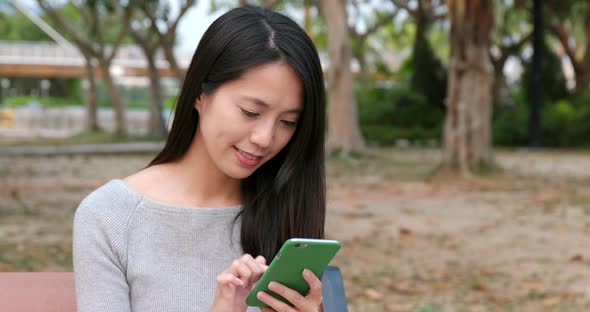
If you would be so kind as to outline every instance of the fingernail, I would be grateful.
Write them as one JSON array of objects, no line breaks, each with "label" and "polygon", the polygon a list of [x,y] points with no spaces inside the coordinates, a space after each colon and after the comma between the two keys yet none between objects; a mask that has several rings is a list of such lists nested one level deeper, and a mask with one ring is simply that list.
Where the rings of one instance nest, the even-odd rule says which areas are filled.
[{"label": "fingernail", "polygon": [[263,299],[265,294],[264,292],[260,291],[259,291],[256,296],[258,299]]},{"label": "fingernail", "polygon": [[273,281],[274,282],[270,282],[268,288],[269,286],[269,289],[273,290],[277,290],[279,287],[278,283],[277,283]]},{"label": "fingernail", "polygon": [[310,270],[306,269],[305,269],[303,273],[306,277],[311,277],[312,272]]}]

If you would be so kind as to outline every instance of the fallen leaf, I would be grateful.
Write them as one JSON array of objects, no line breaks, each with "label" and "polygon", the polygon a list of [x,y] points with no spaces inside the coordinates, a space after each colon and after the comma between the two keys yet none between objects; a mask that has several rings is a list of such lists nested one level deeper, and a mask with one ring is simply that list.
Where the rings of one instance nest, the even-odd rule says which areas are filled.
[{"label": "fallen leaf", "polygon": [[434,285],[434,286],[436,290],[447,290],[449,288],[448,284],[440,282],[439,282]]},{"label": "fallen leaf", "polygon": [[397,283],[393,285],[393,289],[397,292],[401,294],[412,295],[422,292],[423,291],[419,289],[410,285],[409,282],[403,282],[403,281]]},{"label": "fallen leaf", "polygon": [[415,305],[411,303],[406,303],[408,304],[402,304],[388,305],[385,309],[386,312],[409,312],[414,311],[414,309]]},{"label": "fallen leaf", "polygon": [[399,232],[402,235],[407,236],[412,235],[412,231],[409,229],[404,227],[400,227]]},{"label": "fallen leaf", "polygon": [[472,290],[477,291],[486,291],[488,290],[486,286],[480,283],[476,283],[471,286],[471,288]]},{"label": "fallen leaf", "polygon": [[393,288],[393,279],[391,278],[387,277],[383,279],[382,285],[384,289],[389,289]]},{"label": "fallen leaf", "polygon": [[545,291],[545,287],[543,283],[539,281],[524,281],[519,284],[519,288],[527,290],[532,291],[539,293],[544,293]]},{"label": "fallen leaf", "polygon": [[370,299],[375,301],[379,301],[383,299],[383,297],[384,297],[382,293],[372,288],[370,288],[365,290],[365,295]]},{"label": "fallen leaf", "polygon": [[543,305],[547,307],[555,306],[561,302],[561,299],[558,297],[551,297],[544,300],[543,301]]}]

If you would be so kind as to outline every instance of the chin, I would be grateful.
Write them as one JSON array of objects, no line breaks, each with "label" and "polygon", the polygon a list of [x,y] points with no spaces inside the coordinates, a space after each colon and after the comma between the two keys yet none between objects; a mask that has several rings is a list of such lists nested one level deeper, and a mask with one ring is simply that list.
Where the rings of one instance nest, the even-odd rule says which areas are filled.
[{"label": "chin", "polygon": [[243,179],[247,178],[252,175],[255,171],[255,169],[251,170],[250,170],[242,168],[238,169],[230,170],[225,171],[225,174],[229,177],[235,179]]}]

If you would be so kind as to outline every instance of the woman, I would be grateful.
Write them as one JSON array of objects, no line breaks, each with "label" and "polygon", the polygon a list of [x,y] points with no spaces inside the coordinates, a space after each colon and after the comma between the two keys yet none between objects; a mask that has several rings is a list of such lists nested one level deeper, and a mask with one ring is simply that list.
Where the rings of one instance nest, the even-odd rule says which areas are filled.
[{"label": "woman", "polygon": [[[254,283],[266,269],[266,259],[272,259],[286,239],[293,237],[322,238],[324,234],[325,201],[324,142],[325,96],[322,72],[317,52],[311,40],[299,26],[284,15],[256,7],[233,9],[216,20],[205,33],[193,57],[180,93],[171,130],[165,146],[148,167],[122,180],[112,180],[95,191],[82,201],[75,214],[73,249],[78,311],[259,311],[246,306],[245,299]],[[256,296],[272,308],[262,311],[319,311],[321,307],[321,283],[314,274],[307,271],[303,274],[311,289],[305,297],[277,283],[270,288],[292,302],[292,308],[262,292]]]}]

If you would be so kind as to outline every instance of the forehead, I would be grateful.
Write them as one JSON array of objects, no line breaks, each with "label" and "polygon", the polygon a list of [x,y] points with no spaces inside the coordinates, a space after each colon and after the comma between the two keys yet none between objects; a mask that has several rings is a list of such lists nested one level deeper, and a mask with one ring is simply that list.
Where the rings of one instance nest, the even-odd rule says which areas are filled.
[{"label": "forehead", "polygon": [[302,109],[303,89],[302,84],[298,76],[291,66],[283,62],[274,62],[256,66],[245,70],[239,78],[222,86],[229,92],[243,100],[248,100],[257,99],[267,104],[270,108],[274,108],[287,110]]}]

